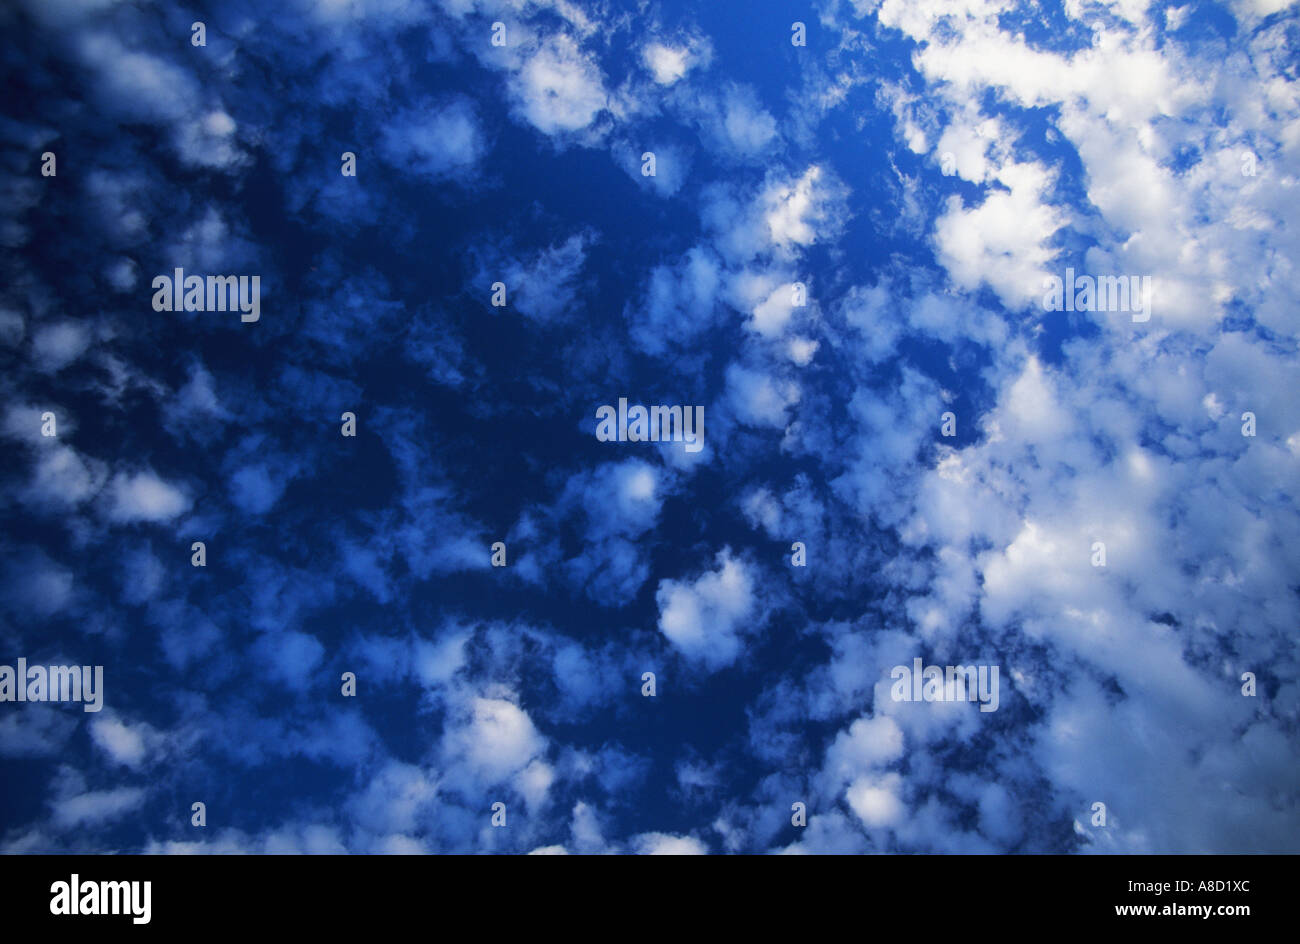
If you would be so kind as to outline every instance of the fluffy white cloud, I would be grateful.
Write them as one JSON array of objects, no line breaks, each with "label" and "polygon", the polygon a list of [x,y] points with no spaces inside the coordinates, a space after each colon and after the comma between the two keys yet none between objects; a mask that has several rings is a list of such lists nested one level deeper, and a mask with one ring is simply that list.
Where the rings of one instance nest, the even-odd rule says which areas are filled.
[{"label": "fluffy white cloud", "polygon": [[708,853],[708,848],[702,841],[690,836],[680,836],[656,832],[639,834],[631,839],[631,846],[635,853],[645,855],[703,855]]},{"label": "fluffy white cloud", "polygon": [[774,118],[760,106],[752,90],[746,87],[732,86],[725,92],[714,133],[729,146],[734,153],[745,156],[753,156],[762,153],[777,137],[777,126]]},{"label": "fluffy white cloud", "polygon": [[848,788],[845,796],[850,807],[866,827],[878,828],[896,826],[905,814],[906,809],[898,794],[901,787],[901,777],[894,772],[877,778],[864,777],[854,781]]},{"label": "fluffy white cloud", "polygon": [[108,515],[113,522],[124,523],[139,521],[159,522],[171,520],[189,509],[192,501],[184,490],[165,481],[149,470],[133,473],[117,473],[107,487]]},{"label": "fluffy white cloud", "polygon": [[56,373],[82,356],[92,343],[92,336],[87,324],[65,321],[37,328],[32,337],[33,354],[36,368],[44,373]]},{"label": "fluffy white cloud", "polygon": [[608,97],[598,65],[580,50],[577,43],[568,35],[562,33],[549,36],[535,52],[526,58],[516,74],[509,81],[521,115],[543,133],[553,135],[578,132],[588,128],[607,104]]},{"label": "fluffy white cloud", "polygon": [[30,484],[26,492],[27,498],[42,507],[60,510],[70,509],[89,499],[98,492],[107,477],[106,466],[99,461],[83,456],[71,447],[59,444],[41,450],[34,467]]},{"label": "fluffy white cloud", "polygon": [[144,789],[136,787],[122,787],[116,789],[90,792],[55,800],[52,804],[52,814],[55,824],[64,829],[95,827],[135,811],[143,804],[147,793]]},{"label": "fluffy white cloud", "polygon": [[800,401],[800,391],[798,385],[791,381],[780,380],[763,372],[732,364],[727,371],[727,390],[731,406],[738,419],[749,425],[784,428],[788,422],[787,410]]},{"label": "fluffy white cloud", "polygon": [[133,769],[140,767],[148,755],[150,744],[157,742],[157,735],[149,725],[142,722],[131,726],[115,717],[98,714],[91,723],[90,733],[95,744],[100,748],[116,763]]},{"label": "fluffy white cloud", "polygon": [[874,767],[886,765],[902,756],[904,743],[903,734],[896,722],[888,717],[861,718],[853,722],[847,730],[839,735],[827,750],[826,759],[827,774],[835,778],[845,780],[854,778],[858,773]]},{"label": "fluffy white cloud", "polygon": [[818,240],[817,224],[826,221],[830,212],[829,202],[835,195],[835,186],[826,180],[823,168],[813,164],[796,180],[788,182],[777,181],[770,184],[760,198],[764,208],[764,219],[771,242],[779,249],[788,252],[795,246],[808,247]]},{"label": "fluffy white cloud", "polygon": [[693,36],[679,42],[655,40],[646,43],[641,50],[641,61],[656,83],[662,86],[671,86],[685,77],[690,70],[707,67],[712,57],[712,45],[705,37]]},{"label": "fluffy white cloud", "polygon": [[91,91],[101,105],[128,120],[150,122],[169,127],[176,152],[188,164],[232,171],[247,165],[250,160],[236,142],[236,122],[222,106],[213,107],[210,93],[205,92],[203,84],[187,67],[166,57],[125,45],[111,32],[90,24],[94,21],[74,17],[71,28],[72,40],[80,61],[96,75]]},{"label": "fluffy white cloud", "polygon": [[683,77],[691,66],[689,49],[683,48],[675,48],[654,41],[642,48],[642,61],[659,85],[671,85]]},{"label": "fluffy white cloud", "polygon": [[528,714],[513,702],[502,698],[474,697],[467,703],[462,723],[450,729],[444,737],[443,756],[463,768],[463,772],[487,786],[513,780],[522,793],[535,802],[544,794],[550,782],[550,774],[541,757],[546,749],[546,740],[537,730]]},{"label": "fluffy white cloud", "polygon": [[938,255],[957,285],[971,292],[987,281],[1008,308],[1017,309],[1032,303],[1040,305],[1048,263],[1058,254],[1050,241],[1064,221],[1062,213],[1042,201],[1053,179],[1042,166],[1034,164],[1015,164],[1002,168],[995,176],[1007,189],[989,193],[979,206],[966,209],[960,197],[950,197],[946,213],[937,221],[934,238]]},{"label": "fluffy white cloud", "polygon": [[678,352],[687,347],[714,323],[714,308],[721,282],[721,264],[715,255],[705,247],[695,247],[687,252],[676,265],[660,265],[651,270],[642,305],[635,309],[629,306],[626,313],[631,322],[631,337],[640,349],[651,355],[661,355],[669,351]]},{"label": "fluffy white cloud", "polygon": [[658,628],[687,659],[713,671],[732,664],[739,655],[747,618],[756,606],[753,577],[748,566],[725,549],[717,556],[718,570],[706,572],[690,583],[669,579],[661,581],[656,596],[659,608]]}]

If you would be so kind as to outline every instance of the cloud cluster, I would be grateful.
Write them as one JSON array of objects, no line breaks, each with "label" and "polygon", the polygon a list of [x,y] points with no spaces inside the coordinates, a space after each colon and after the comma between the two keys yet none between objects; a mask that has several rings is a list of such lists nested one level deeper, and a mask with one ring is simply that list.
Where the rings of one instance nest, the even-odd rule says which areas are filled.
[{"label": "cloud cluster", "polygon": [[[1216,34],[1196,9],[1066,3],[1055,15],[1004,0],[869,0],[821,4],[816,44],[742,56],[691,18],[563,0],[309,3],[268,22],[257,3],[233,0],[194,47],[189,18],[119,3],[29,3],[0,12],[10,73],[23,78],[0,148],[0,432],[11,460],[0,473],[0,634],[5,650],[48,664],[105,664],[107,710],[93,718],[37,703],[0,710],[0,757],[16,759],[14,789],[44,800],[0,821],[0,851],[705,853],[712,852],[1293,852],[1298,833],[1296,595],[1300,551],[1295,172],[1300,160],[1294,3],[1234,1],[1235,34]],[[149,279],[171,269],[261,276],[263,316],[255,326],[221,311],[151,312]],[[597,441],[593,411],[620,398],[704,409],[705,448]],[[1043,280],[1066,271],[1152,277],[1151,320],[1101,310],[1043,311]],[[892,697],[891,667],[999,665],[999,708]],[[208,803],[209,826],[190,825],[189,798]],[[58,153],[57,177],[39,176],[44,151]],[[270,774],[302,790],[264,791]]]}]

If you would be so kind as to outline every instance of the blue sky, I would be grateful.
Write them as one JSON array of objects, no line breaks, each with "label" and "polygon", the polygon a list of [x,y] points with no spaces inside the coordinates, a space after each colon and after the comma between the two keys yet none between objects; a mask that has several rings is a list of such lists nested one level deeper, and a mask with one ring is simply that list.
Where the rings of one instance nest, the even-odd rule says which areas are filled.
[{"label": "blue sky", "polygon": [[[104,705],[0,702],[0,851],[15,852],[1001,853],[1295,852],[1300,843],[1296,638],[1300,580],[1297,309],[1300,13],[1284,0],[1196,3],[961,0],[594,4],[579,0],[349,0],[185,5],[98,0],[33,0],[2,11],[4,108],[0,124],[0,516],[0,664],[103,665]],[[595,411],[618,401],[703,408],[703,444],[599,441]],[[154,278],[185,273],[259,277],[261,314],[153,309]],[[895,698],[893,669],[924,665],[998,667],[998,705]],[[1149,310],[1044,310],[1044,285],[1066,273],[1150,279]]]}]

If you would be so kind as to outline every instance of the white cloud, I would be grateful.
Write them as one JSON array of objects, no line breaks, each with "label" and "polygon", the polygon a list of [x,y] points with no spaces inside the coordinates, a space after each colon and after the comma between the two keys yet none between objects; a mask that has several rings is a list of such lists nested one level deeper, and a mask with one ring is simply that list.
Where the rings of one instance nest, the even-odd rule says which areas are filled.
[{"label": "white cloud", "polygon": [[34,333],[32,339],[34,361],[37,369],[45,373],[56,373],[81,357],[90,346],[92,339],[91,332],[85,324],[71,321],[65,321],[40,327]]},{"label": "white cloud", "polygon": [[155,740],[154,733],[148,724],[142,723],[131,726],[114,717],[98,714],[91,723],[91,735],[94,742],[116,763],[131,768],[138,768],[144,761],[148,752],[148,742]]},{"label": "white cloud", "polygon": [[753,91],[747,87],[732,86],[725,92],[722,109],[720,130],[734,152],[747,156],[756,155],[764,151],[777,135],[776,120],[760,106]]},{"label": "white cloud", "polygon": [[652,42],[645,45],[642,50],[642,61],[658,84],[667,86],[673,84],[685,76],[692,64],[692,58],[690,50],[684,47],[676,48],[657,42]]},{"label": "white cloud", "polygon": [[233,170],[247,165],[250,159],[236,144],[234,119],[221,107],[213,107],[199,80],[185,67],[166,58],[126,46],[110,32],[77,22],[73,30],[72,41],[83,64],[93,71],[95,77],[90,86],[96,99],[111,111],[135,121],[145,121],[170,127],[174,146],[182,160],[191,165]]},{"label": "white cloud", "polygon": [[73,508],[92,497],[99,491],[107,477],[106,464],[92,458],[84,457],[73,448],[58,444],[39,453],[26,494],[27,498],[45,508],[64,510]]},{"label": "white cloud", "polygon": [[117,523],[127,523],[137,521],[161,522],[170,520],[187,511],[191,505],[191,499],[182,489],[166,482],[150,470],[135,473],[117,473],[107,487],[109,519]]},{"label": "white cloud", "polygon": [[845,782],[874,767],[884,766],[902,757],[904,743],[903,734],[897,723],[888,716],[874,718],[860,718],[852,723],[846,731],[839,734],[826,753],[826,773],[838,782]]},{"label": "white cloud", "polygon": [[546,748],[546,740],[537,730],[528,714],[512,701],[495,697],[473,697],[465,706],[463,716],[458,724],[449,728],[443,739],[443,754],[447,761],[461,768],[460,777],[467,776],[486,786],[511,781],[532,805],[541,801],[551,783],[552,773],[542,758]]},{"label": "white cloud", "polygon": [[52,817],[55,824],[61,828],[70,830],[79,828],[96,827],[135,811],[143,804],[147,792],[141,788],[121,787],[116,789],[90,792],[52,801]]},{"label": "white cloud", "polygon": [[694,34],[674,40],[653,40],[646,43],[641,49],[641,62],[659,86],[673,86],[693,70],[708,68],[713,56],[713,47],[709,39],[703,35]]},{"label": "white cloud", "polygon": [[902,779],[896,772],[879,777],[863,777],[856,780],[848,787],[845,795],[850,808],[867,827],[877,828],[897,826],[905,813],[905,807],[898,795]]},{"label": "white cloud", "polygon": [[784,428],[788,422],[787,410],[799,402],[800,394],[798,385],[790,381],[779,380],[763,372],[732,364],[727,369],[727,389],[729,400],[737,418],[744,423],[756,426],[769,426]]},{"label": "white cloud", "polygon": [[225,110],[219,108],[206,113],[196,119],[179,123],[176,127],[174,137],[177,149],[184,161],[193,166],[230,170],[248,165],[252,159],[240,149],[236,135],[237,124]]},{"label": "white cloud", "polygon": [[418,766],[389,759],[368,778],[364,790],[353,796],[349,803],[349,810],[363,828],[377,834],[394,834],[413,833],[420,829],[437,799],[438,791],[436,780]]},{"label": "white cloud", "polygon": [[807,366],[812,360],[820,346],[820,341],[801,337],[793,337],[788,340],[786,349],[789,359],[799,366]]},{"label": "white cloud", "polygon": [[594,61],[582,53],[574,40],[566,34],[556,34],[547,38],[510,79],[510,85],[522,116],[545,134],[554,135],[578,132],[588,128],[607,104],[608,97],[599,68]]},{"label": "white cloud", "polygon": [[749,567],[725,549],[717,556],[718,570],[704,573],[691,583],[668,579],[660,583],[656,596],[659,609],[658,628],[686,658],[713,671],[732,664],[740,654],[741,638],[746,626],[746,619],[755,607],[754,584]]},{"label": "white cloud", "polygon": [[[819,165],[811,165],[798,180],[773,182],[767,186],[760,198],[764,211],[764,220],[771,243],[788,254],[796,247],[808,247],[818,241],[817,225],[836,222],[832,219],[832,201],[843,197],[837,185],[833,183]],[[834,234],[832,229],[822,234],[823,238]]]},{"label": "white cloud", "polygon": [[794,283],[779,284],[760,304],[752,308],[751,319],[746,325],[765,338],[774,338],[782,333],[796,310],[793,300]]},{"label": "white cloud", "polygon": [[651,270],[646,288],[644,301],[639,308],[628,307],[626,315],[632,322],[630,329],[632,340],[643,351],[655,356],[685,348],[714,323],[714,309],[721,282],[721,264],[715,255],[704,247],[695,247],[687,252],[674,266],[660,265]]},{"label": "white cloud", "polygon": [[631,845],[634,853],[644,855],[704,855],[708,853],[708,848],[702,841],[690,836],[679,836],[656,832],[639,834],[631,839]]},{"label": "white cloud", "polygon": [[995,177],[1008,188],[989,193],[980,205],[967,209],[960,197],[950,197],[945,215],[936,222],[934,239],[938,257],[958,286],[971,292],[986,282],[1012,311],[1033,304],[1041,305],[1043,280],[1048,273],[1047,265],[1058,255],[1050,240],[1065,222],[1062,213],[1042,201],[1053,178],[1038,164],[1015,164],[1002,168]]}]

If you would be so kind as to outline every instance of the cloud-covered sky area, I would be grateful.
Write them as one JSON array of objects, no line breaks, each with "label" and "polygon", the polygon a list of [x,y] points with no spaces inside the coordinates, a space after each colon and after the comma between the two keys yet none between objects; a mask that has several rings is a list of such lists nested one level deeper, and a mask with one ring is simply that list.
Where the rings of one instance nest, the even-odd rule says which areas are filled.
[{"label": "cloud-covered sky area", "polygon": [[[4,99],[0,150],[0,664],[104,666],[102,711],[60,702],[0,702],[0,852],[1144,853],[1300,852],[1300,81],[1300,7],[1287,1],[813,0],[809,3],[534,0],[238,0],[182,5],[146,0],[31,0],[0,7]],[[703,408],[703,445],[599,440],[596,410],[619,403]],[[259,278],[261,311],[155,310],[153,281],[175,271]],[[998,706],[895,698],[892,668],[998,666]],[[1067,274],[1150,278],[1149,314],[1045,303],[1045,286]]]}]

